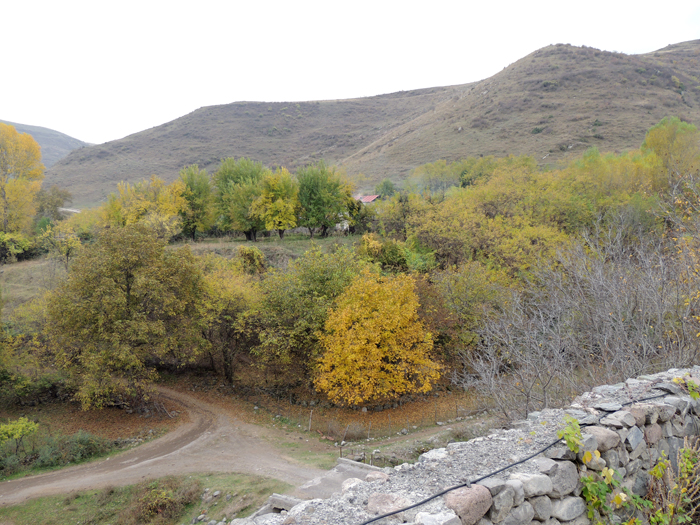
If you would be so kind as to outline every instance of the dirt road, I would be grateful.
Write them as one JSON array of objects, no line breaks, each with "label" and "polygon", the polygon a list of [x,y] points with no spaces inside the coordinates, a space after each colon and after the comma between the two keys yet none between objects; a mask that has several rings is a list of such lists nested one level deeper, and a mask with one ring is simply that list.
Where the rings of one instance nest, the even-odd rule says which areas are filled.
[{"label": "dirt road", "polygon": [[245,423],[220,408],[171,389],[161,388],[161,395],[180,404],[189,414],[190,422],[181,425],[161,438],[107,459],[64,469],[58,471],[0,483],[0,506],[16,504],[31,498],[75,491],[133,484],[147,479],[198,472],[231,472],[253,474],[277,479],[298,487],[315,478],[322,476],[326,471],[304,465],[285,455],[278,449],[268,443],[263,437],[269,429]]}]

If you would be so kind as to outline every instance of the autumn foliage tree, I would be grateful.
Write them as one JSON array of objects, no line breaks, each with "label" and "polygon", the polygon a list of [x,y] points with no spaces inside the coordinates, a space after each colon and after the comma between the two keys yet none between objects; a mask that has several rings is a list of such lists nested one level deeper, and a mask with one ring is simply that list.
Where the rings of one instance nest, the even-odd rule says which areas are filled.
[{"label": "autumn foliage tree", "polygon": [[396,398],[406,393],[424,393],[430,391],[434,383],[440,376],[440,365],[430,358],[433,345],[432,336],[425,329],[417,314],[419,305],[413,278],[407,275],[385,278],[365,270],[338,299],[325,324],[325,333],[320,337],[323,351],[315,371],[315,386],[335,402],[350,405],[368,404]]},{"label": "autumn foliage tree", "polygon": [[672,192],[676,190],[678,185],[690,179],[696,183],[700,166],[700,152],[698,146],[700,134],[695,126],[676,117],[666,117],[656,125],[649,129],[641,148],[642,152],[654,154],[659,160],[662,174],[667,180],[667,188]]},{"label": "autumn foliage tree", "polygon": [[162,179],[154,175],[148,180],[143,180],[133,185],[122,181],[118,186],[117,192],[110,195],[107,203],[101,208],[103,224],[109,226],[123,226],[140,224],[148,228],[161,238],[168,239],[180,232],[182,227],[180,213],[187,205],[184,195],[186,186],[180,179],[167,185]]},{"label": "autumn foliage tree", "polygon": [[35,213],[36,203],[36,195],[41,186],[41,182],[44,177],[44,167],[41,161],[41,154],[39,145],[29,134],[17,132],[13,126],[0,123],[0,230],[6,234],[17,234],[27,230],[31,224]]},{"label": "autumn foliage tree", "polygon": [[251,340],[255,338],[253,331],[248,329],[249,314],[258,300],[257,285],[255,278],[248,273],[246,263],[240,258],[228,259],[212,254],[200,258],[199,263],[203,270],[205,291],[200,310],[203,320],[201,327],[203,337],[206,342],[214,369],[219,361],[224,377],[229,383],[233,383],[237,361],[253,346]]}]

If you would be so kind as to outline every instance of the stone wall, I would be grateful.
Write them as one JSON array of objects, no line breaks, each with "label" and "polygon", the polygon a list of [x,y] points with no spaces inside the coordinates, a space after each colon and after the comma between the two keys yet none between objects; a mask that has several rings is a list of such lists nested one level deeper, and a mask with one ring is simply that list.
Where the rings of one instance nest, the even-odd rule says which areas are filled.
[{"label": "stone wall", "polygon": [[[511,430],[494,430],[489,435],[427,452],[414,464],[404,464],[391,469],[369,472],[364,479],[354,478],[345,481],[342,492],[327,500],[312,500],[299,503],[287,511],[231,522],[240,525],[350,524],[357,525],[380,515],[416,504],[447,488],[473,481],[478,482],[449,492],[417,507],[383,519],[377,523],[410,523],[416,525],[582,525],[590,523],[586,515],[586,502],[581,496],[581,477],[606,467],[614,469],[620,484],[641,497],[646,494],[650,470],[664,452],[673,463],[685,437],[700,435],[700,404],[672,379],[682,376],[700,385],[700,366],[630,379],[621,384],[601,386],[578,397],[569,408],[531,413],[525,421],[516,422]],[[577,455],[555,437],[567,414],[576,418],[582,426],[584,445]],[[582,459],[586,451],[601,453],[584,464]],[[515,466],[509,466],[532,455],[537,456]],[[543,454],[537,452],[554,443]],[[499,468],[505,471],[492,476]]]}]

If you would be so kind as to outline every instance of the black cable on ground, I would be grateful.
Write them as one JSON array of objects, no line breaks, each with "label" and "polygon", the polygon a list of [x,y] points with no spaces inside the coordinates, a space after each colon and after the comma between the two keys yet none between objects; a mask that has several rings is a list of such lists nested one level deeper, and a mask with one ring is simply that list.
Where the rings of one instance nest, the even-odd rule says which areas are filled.
[{"label": "black cable on ground", "polygon": [[[387,513],[363,522],[358,525],[367,525],[377,521],[423,505],[447,493],[463,487],[470,487],[472,483],[477,483],[527,461],[541,454],[555,445],[559,444],[562,440],[558,439],[537,452],[525,458],[474,480],[463,483],[446,489],[438,493],[434,494],[419,502],[401,509]],[[621,403],[621,406],[627,406],[633,404],[665,397],[670,394],[663,394],[635,400],[630,401],[625,403]],[[582,427],[593,426],[599,422],[603,415],[601,415],[595,423],[588,423],[581,425]]]}]

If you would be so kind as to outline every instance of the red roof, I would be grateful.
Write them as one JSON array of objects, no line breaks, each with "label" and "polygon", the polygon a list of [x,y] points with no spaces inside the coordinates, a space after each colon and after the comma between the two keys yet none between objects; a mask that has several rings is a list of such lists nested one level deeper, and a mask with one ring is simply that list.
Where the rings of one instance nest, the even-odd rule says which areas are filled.
[{"label": "red roof", "polygon": [[370,203],[379,198],[379,195],[371,195],[367,196],[361,196],[357,199],[361,202],[366,203]]}]

